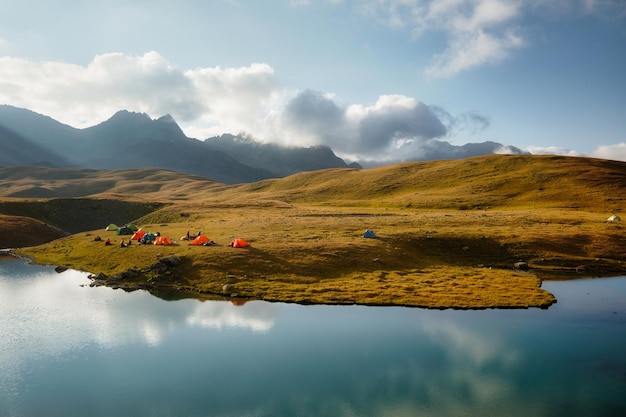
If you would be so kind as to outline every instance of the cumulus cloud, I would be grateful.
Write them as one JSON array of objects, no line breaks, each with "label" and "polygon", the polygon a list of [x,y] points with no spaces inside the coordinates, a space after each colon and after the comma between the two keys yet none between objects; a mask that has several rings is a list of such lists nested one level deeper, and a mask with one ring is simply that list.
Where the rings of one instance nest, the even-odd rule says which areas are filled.
[{"label": "cumulus cloud", "polygon": [[356,159],[363,159],[373,154],[379,156],[386,155],[391,158],[397,158],[393,154],[406,143],[426,141],[446,134],[447,129],[431,109],[421,101],[402,95],[386,95],[379,97],[374,106],[355,105],[340,106],[331,97],[315,91],[307,90],[298,94],[287,103],[281,118],[281,128],[293,136],[304,136],[311,143],[328,145],[340,154],[349,155]]},{"label": "cumulus cloud", "polygon": [[99,54],[86,66],[57,62],[35,62],[20,58],[0,57],[0,102],[34,110],[76,127],[87,127],[107,119],[118,110],[123,109],[145,113],[155,116],[170,114],[183,125],[193,126],[190,133],[207,134],[240,129],[253,119],[258,119],[260,113],[267,110],[263,107],[273,98],[277,85],[272,68],[265,64],[253,64],[248,67],[236,68],[204,68],[186,71],[173,65],[155,51],[139,56],[131,56],[120,53]]},{"label": "cumulus cloud", "polygon": [[4,57],[0,58],[0,101],[40,112],[77,127],[85,127],[106,119],[118,110],[125,109],[153,114],[173,113],[183,120],[196,118],[202,111],[203,103],[195,93],[193,84],[187,76],[154,51],[137,57],[114,53],[96,56],[89,65],[83,66],[59,62],[35,62],[20,58]]},{"label": "cumulus cloud", "polygon": [[548,154],[568,156],[585,156],[584,154],[575,150],[554,146],[540,146],[533,145],[525,147],[526,151],[532,154]]},{"label": "cumulus cloud", "polygon": [[603,145],[596,148],[590,155],[594,157],[613,160],[626,161],[626,142],[622,142],[617,144],[611,145]]},{"label": "cumulus cloud", "polygon": [[[97,56],[86,66],[57,62],[35,62],[19,58],[0,57],[0,102],[33,110],[75,127],[88,127],[104,121],[121,109],[145,113],[155,118],[171,113],[188,136],[202,139],[227,133],[235,134],[244,133],[258,140],[286,145],[327,145],[347,160],[389,162],[424,159],[430,155],[440,157],[461,155],[479,148],[458,148],[444,141],[469,129],[471,133],[479,132],[489,126],[489,119],[475,112],[468,112],[453,116],[440,107],[432,107],[414,98],[403,95],[382,95],[372,104],[344,104],[333,95],[312,90],[290,91],[279,86],[273,69],[268,64],[258,63],[245,67],[229,68],[211,67],[184,70],[173,65],[155,51],[140,56],[112,53]],[[496,148],[488,146],[488,154]]]}]

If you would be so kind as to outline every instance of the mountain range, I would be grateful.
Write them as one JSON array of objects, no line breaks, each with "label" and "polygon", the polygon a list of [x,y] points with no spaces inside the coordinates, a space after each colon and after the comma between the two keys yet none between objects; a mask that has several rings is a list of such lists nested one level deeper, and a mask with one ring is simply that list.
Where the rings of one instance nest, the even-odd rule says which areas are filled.
[{"label": "mountain range", "polygon": [[[202,140],[187,137],[173,118],[169,114],[154,120],[146,114],[121,110],[105,121],[89,128],[79,129],[64,124],[44,115],[26,109],[0,104],[0,166],[17,165],[34,165],[54,167],[75,167],[97,169],[160,168],[204,177],[226,184],[254,182],[265,179],[283,177],[299,172],[331,168],[362,167],[356,163],[349,164],[334,154],[333,150],[326,146],[300,147],[286,147],[274,144],[261,143],[247,137],[227,134]],[[492,153],[503,146],[493,141],[456,147],[449,144],[448,154],[455,159]],[[522,153],[513,147],[513,153]]]}]

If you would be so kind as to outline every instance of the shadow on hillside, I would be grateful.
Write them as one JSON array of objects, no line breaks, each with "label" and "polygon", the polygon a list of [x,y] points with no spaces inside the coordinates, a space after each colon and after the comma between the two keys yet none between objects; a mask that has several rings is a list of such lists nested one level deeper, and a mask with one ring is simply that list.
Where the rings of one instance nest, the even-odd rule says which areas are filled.
[{"label": "shadow on hillside", "polygon": [[240,270],[248,268],[248,275],[283,274],[288,278],[294,275],[303,277],[302,282],[338,277],[344,274],[367,273],[378,271],[406,271],[436,266],[487,267],[506,269],[513,269],[515,263],[520,260],[515,249],[488,238],[420,237],[406,235],[401,237],[369,239],[362,246],[358,241],[341,247],[326,248],[319,252],[302,250],[291,251],[287,249],[274,251],[264,250],[252,247],[246,249],[247,253],[238,257],[237,262],[232,266]]},{"label": "shadow on hillside", "polygon": [[76,233],[89,230],[104,229],[108,224],[113,223],[121,225],[129,223],[162,207],[163,203],[147,203],[100,199],[79,199],[62,198],[43,201],[0,202],[0,214],[31,217],[70,233]]}]

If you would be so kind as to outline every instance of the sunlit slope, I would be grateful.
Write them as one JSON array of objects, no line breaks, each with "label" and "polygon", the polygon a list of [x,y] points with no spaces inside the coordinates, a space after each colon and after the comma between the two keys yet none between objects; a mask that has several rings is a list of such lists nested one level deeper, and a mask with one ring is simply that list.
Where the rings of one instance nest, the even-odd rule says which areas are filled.
[{"label": "sunlit slope", "polygon": [[58,198],[80,198],[89,197],[108,198],[115,197],[126,198],[130,197],[142,200],[155,200],[162,201],[194,198],[198,195],[206,194],[224,185],[205,178],[159,169],[97,170],[74,168],[55,168],[20,166],[0,168],[0,197],[35,199]]},{"label": "sunlit slope", "polygon": [[187,201],[246,204],[270,201],[292,204],[435,209],[544,208],[582,208],[609,212],[622,210],[626,185],[626,163],[588,158],[539,155],[528,156],[510,155],[493,155],[460,160],[405,163],[368,169],[332,169],[301,173],[284,178],[238,185],[224,185],[205,178],[157,169],[106,170],[66,169],[35,167],[0,167],[0,197],[21,198],[73,198],[82,197],[134,199],[166,202]]},{"label": "sunlit slope", "polygon": [[596,159],[555,156],[534,156],[492,155],[461,160],[407,163],[363,170],[349,169],[338,169],[296,174],[287,178],[243,185],[225,192],[277,199],[293,203],[380,206],[426,208],[484,209],[510,207],[579,207],[609,211],[622,208],[626,186],[626,163]]}]

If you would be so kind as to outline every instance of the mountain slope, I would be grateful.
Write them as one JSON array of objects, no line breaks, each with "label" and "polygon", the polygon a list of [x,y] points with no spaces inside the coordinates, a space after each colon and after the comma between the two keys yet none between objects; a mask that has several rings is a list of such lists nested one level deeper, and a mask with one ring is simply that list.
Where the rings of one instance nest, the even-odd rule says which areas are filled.
[{"label": "mountain slope", "polygon": [[349,167],[360,168],[359,164],[347,165],[344,160],[336,156],[330,147],[325,146],[307,147],[286,147],[273,144],[260,143],[248,138],[225,134],[218,137],[209,138],[203,142],[209,148],[226,153],[246,165],[274,172],[280,177],[287,176],[299,172],[331,168],[344,168]]},{"label": "mountain slope", "polygon": [[111,169],[157,167],[205,177],[224,183],[250,182],[277,176],[271,172],[250,167],[241,163],[222,152],[215,151],[203,146],[202,142],[186,137],[174,120],[168,115],[155,120],[144,114],[120,111],[110,119],[96,126],[84,130],[85,152],[82,165],[98,169]]},{"label": "mountain slope", "polygon": [[36,167],[0,167],[0,197],[46,198],[69,197],[105,197],[116,196],[147,201],[186,201],[209,202],[213,204],[250,204],[263,201],[326,206],[344,206],[455,210],[496,209],[502,207],[529,209],[546,207],[592,209],[608,213],[623,211],[626,207],[626,162],[587,158],[541,155],[520,156],[516,155],[491,155],[460,160],[407,163],[367,169],[332,169],[298,173],[285,178],[265,180],[249,184],[227,185],[214,182],[203,177],[156,169],[109,170],[63,169]]},{"label": "mountain slope", "polygon": [[[0,105],[0,124],[11,130],[22,138],[27,140],[39,146],[48,151],[61,156],[71,161],[74,151],[74,147],[79,143],[80,135],[80,130],[61,123],[47,116],[39,114],[29,110],[6,105]],[[27,163],[24,160],[22,164]]]},{"label": "mountain slope", "polygon": [[49,151],[39,145],[28,140],[16,134],[12,130],[0,125],[0,148],[2,151],[0,154],[0,166],[6,165],[25,164],[55,166],[65,166],[69,164],[64,158]]},{"label": "mountain slope", "polygon": [[225,191],[226,195],[259,195],[292,203],[343,205],[365,205],[375,207],[400,207],[454,209],[485,209],[501,207],[592,207],[610,212],[626,209],[626,162],[588,158],[545,155],[490,155],[458,160],[406,163],[362,170],[353,169],[327,170],[297,174],[284,178],[243,185]]},{"label": "mountain slope", "polygon": [[[144,114],[125,111],[119,111],[109,119],[95,126],[84,129],[76,129],[29,110],[2,105],[0,109],[0,124],[15,134],[10,136],[5,135],[4,141],[14,149],[13,156],[4,158],[6,164],[68,165],[96,169],[116,169],[153,167],[174,170],[184,173],[203,176],[221,182],[230,184],[257,181],[262,179],[279,177],[296,172],[346,165],[341,159],[336,157],[329,148],[323,150],[303,148],[290,149],[247,142],[246,147],[208,146],[201,141],[187,137],[171,116],[167,115],[155,120]],[[257,147],[256,158],[250,158],[250,147]],[[29,155],[44,155],[45,151],[50,157],[40,160]],[[34,152],[34,147],[42,148],[39,152]]]},{"label": "mountain slope", "polygon": [[210,194],[225,186],[201,176],[193,176],[177,172],[158,169],[98,170],[75,168],[52,168],[36,166],[9,166],[0,168],[0,197],[37,199],[44,198],[82,198],[86,197],[130,199],[136,201],[173,201],[185,199],[193,200],[196,196]]}]

